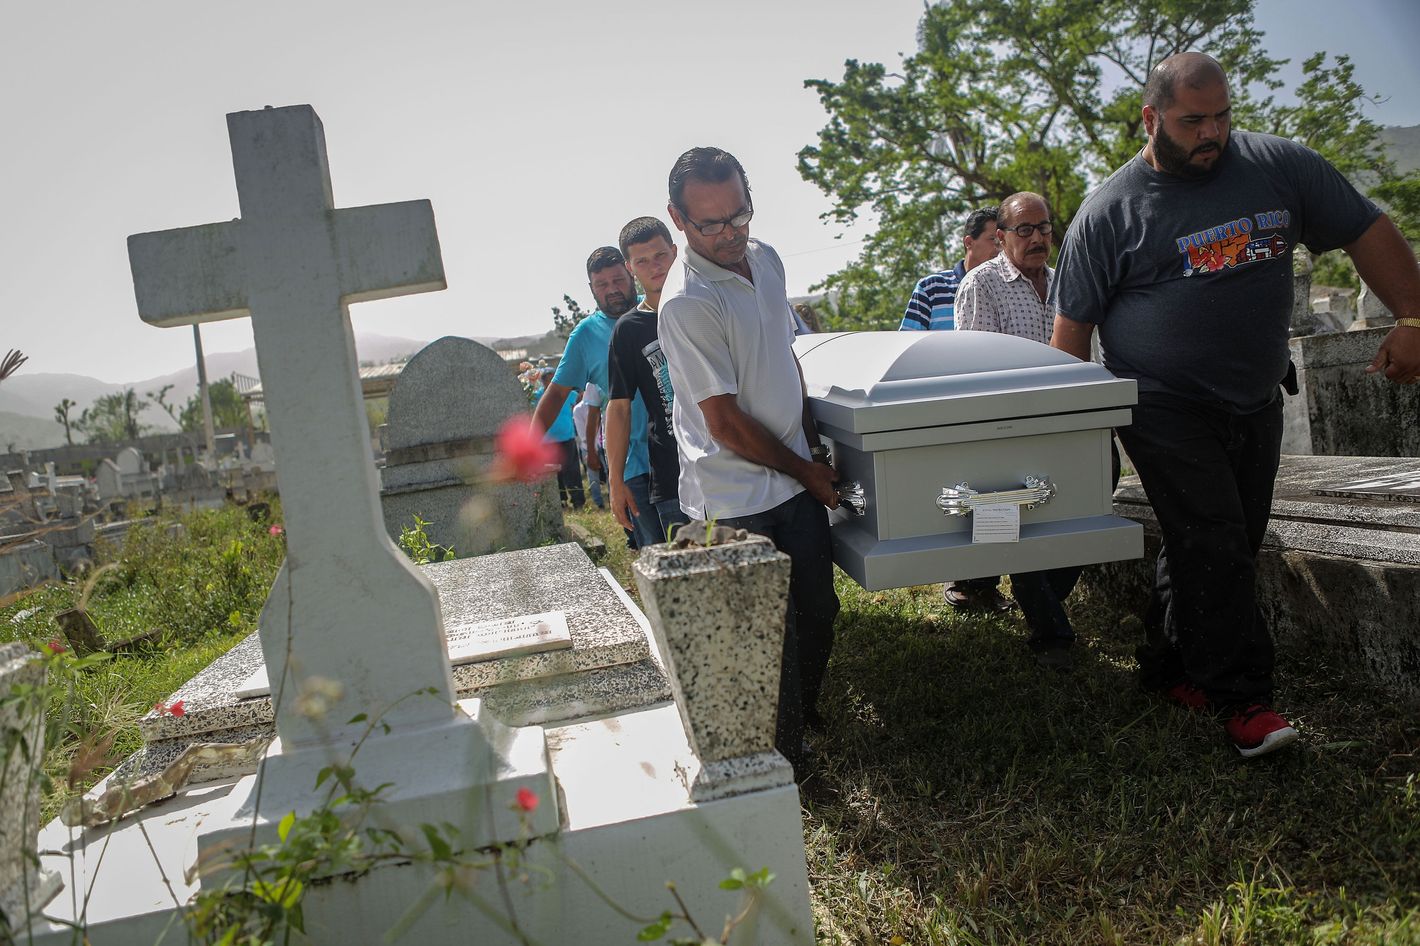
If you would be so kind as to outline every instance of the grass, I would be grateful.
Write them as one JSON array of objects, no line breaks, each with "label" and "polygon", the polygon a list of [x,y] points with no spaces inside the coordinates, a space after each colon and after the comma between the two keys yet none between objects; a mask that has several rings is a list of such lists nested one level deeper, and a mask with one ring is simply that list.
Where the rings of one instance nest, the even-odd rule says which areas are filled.
[{"label": "grass", "polygon": [[[820,942],[828,944],[1194,944],[1216,946],[1420,945],[1420,717],[1415,708],[1342,678],[1307,655],[1283,652],[1279,703],[1304,733],[1298,747],[1246,763],[1223,742],[1217,721],[1166,705],[1136,690],[1131,656],[1139,625],[1127,606],[1078,593],[1071,606],[1082,645],[1073,673],[1041,671],[1028,656],[1018,617],[962,617],[946,608],[936,586],[868,594],[840,575],[838,638],[822,708],[829,725],[814,747],[819,771],[805,786],[805,835]],[[187,541],[173,542],[160,529],[136,533],[94,590],[89,609],[109,640],[157,626],[168,629],[163,645],[95,667],[75,701],[87,724],[121,727],[115,756],[138,747],[135,719],[252,629],[284,544],[237,509],[187,518]],[[57,636],[51,615],[76,603],[80,588],[56,585],[0,609],[0,640],[17,637],[38,645]],[[592,510],[569,515],[607,542],[605,565],[634,592],[628,552],[609,514]],[[48,768],[62,778],[76,744],[53,747]]]},{"label": "grass", "polygon": [[[1415,709],[1308,662],[1307,655],[1283,653],[1278,700],[1304,734],[1298,748],[1246,763],[1224,742],[1218,721],[1166,705],[1136,688],[1132,653],[1140,625],[1120,604],[1078,592],[1070,606],[1082,643],[1075,670],[1065,675],[1039,669],[1025,650],[1025,629],[1018,617],[961,616],[944,605],[938,585],[869,594],[840,574],[838,636],[822,708],[829,727],[815,747],[819,771],[805,786],[806,843],[820,942],[835,944],[1249,944],[1420,944],[1420,720]],[[609,516],[592,511],[576,518],[614,547]],[[608,567],[629,585],[629,574],[619,555]]]},{"label": "grass", "polygon": [[[143,744],[136,724],[148,710],[254,630],[272,578],[284,555],[284,538],[270,533],[270,523],[253,521],[242,508],[229,507],[142,522],[131,529],[121,547],[100,547],[100,568],[87,584],[75,581],[47,585],[0,608],[0,641],[21,640],[37,650],[53,641],[65,642],[53,619],[61,611],[84,605],[106,642],[120,641],[157,628],[159,636],[84,671],[71,691],[56,691],[49,707],[45,771],[54,783],[43,804],[44,817],[54,816],[67,793],[65,782],[72,781],[74,789],[86,789]],[[70,772],[78,749],[112,734],[115,739],[105,761],[87,760],[82,771]]]}]

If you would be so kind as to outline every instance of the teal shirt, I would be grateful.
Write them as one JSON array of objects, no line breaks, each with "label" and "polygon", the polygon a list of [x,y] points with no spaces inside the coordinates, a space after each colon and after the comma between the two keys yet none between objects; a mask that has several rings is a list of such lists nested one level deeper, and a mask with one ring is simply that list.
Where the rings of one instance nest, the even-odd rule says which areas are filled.
[{"label": "teal shirt", "polygon": [[[552,379],[554,383],[567,386],[578,392],[582,391],[587,383],[594,383],[606,399],[610,390],[608,367],[610,339],[616,321],[597,310],[578,323],[569,337],[561,360]],[[638,394],[632,400],[628,453],[624,473],[625,481],[650,472],[647,436],[648,414]]]}]

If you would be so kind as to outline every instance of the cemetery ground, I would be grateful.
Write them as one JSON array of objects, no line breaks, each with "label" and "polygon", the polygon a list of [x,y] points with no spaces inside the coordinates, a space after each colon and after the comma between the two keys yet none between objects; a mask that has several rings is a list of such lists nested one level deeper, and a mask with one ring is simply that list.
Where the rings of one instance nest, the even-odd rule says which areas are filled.
[{"label": "cemetery ground", "polygon": [[[840,575],[838,640],[823,702],[828,731],[815,736],[817,771],[804,788],[804,821],[820,943],[1018,944],[1420,944],[1420,716],[1413,707],[1343,677],[1314,657],[1282,649],[1280,703],[1303,732],[1292,750],[1245,763],[1224,743],[1217,722],[1167,705],[1135,688],[1132,669],[1136,604],[1079,596],[1071,604],[1081,640],[1074,671],[1064,674],[1039,669],[1026,653],[1019,617],[960,616],[943,604],[939,585],[870,594]],[[46,819],[56,813],[66,779],[83,788],[140,745],[137,718],[252,630],[285,547],[271,520],[257,522],[235,507],[183,516],[185,535],[172,538],[164,528],[135,529],[83,603],[109,642],[160,628],[163,636],[87,669],[63,708],[79,732],[117,735],[96,760],[73,739],[51,748],[46,768],[57,787],[45,804]],[[0,607],[0,641],[20,638],[36,648],[62,638],[52,617],[81,603],[82,586],[56,583]],[[606,565],[633,594],[631,559],[609,514],[592,510],[568,515],[607,543]]]}]

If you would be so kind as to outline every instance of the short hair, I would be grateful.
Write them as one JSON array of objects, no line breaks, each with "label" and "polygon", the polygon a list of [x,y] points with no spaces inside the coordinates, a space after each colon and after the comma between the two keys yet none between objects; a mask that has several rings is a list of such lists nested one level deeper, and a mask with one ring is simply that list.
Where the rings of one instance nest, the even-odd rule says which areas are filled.
[{"label": "short hair", "polygon": [[[1008,205],[1014,210],[1019,204],[1028,200],[1038,201],[1044,205],[1048,216],[1053,213],[1049,202],[1044,196],[1034,192],[1017,192],[1004,199],[998,209],[998,219],[1005,218]],[[1009,229],[1009,224],[1002,228]]]},{"label": "short hair", "polygon": [[1200,89],[1217,82],[1227,83],[1226,74],[1221,65],[1211,57],[1197,52],[1185,52],[1166,57],[1150,72],[1142,94],[1142,104],[1160,110],[1165,110],[1174,103],[1179,81],[1183,82],[1193,89]]},{"label": "short hair", "polygon": [[981,236],[987,223],[997,222],[998,216],[998,207],[993,207],[976,209],[967,217],[963,229],[963,236],[975,239]]},{"label": "short hair", "polygon": [[623,255],[629,257],[631,246],[648,242],[659,236],[669,245],[674,244],[669,229],[660,219],[650,216],[642,216],[629,221],[621,230],[619,236],[619,245]]},{"label": "short hair", "polygon": [[714,184],[728,180],[732,173],[737,174],[747,197],[750,195],[750,187],[744,169],[734,156],[720,148],[706,146],[693,148],[685,152],[676,160],[669,174],[668,185],[670,203],[680,210],[684,211],[682,200],[686,183],[692,179]]},{"label": "short hair", "polygon": [[625,260],[619,249],[613,246],[603,246],[594,250],[587,260],[586,267],[589,280],[595,273],[612,266],[617,265],[625,266]]}]

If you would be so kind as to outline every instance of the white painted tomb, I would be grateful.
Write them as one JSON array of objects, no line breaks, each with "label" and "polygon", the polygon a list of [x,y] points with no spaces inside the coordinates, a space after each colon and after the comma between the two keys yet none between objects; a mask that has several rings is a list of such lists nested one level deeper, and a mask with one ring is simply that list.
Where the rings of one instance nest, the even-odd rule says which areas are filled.
[{"label": "white painted tomb", "polygon": [[[433,867],[418,863],[384,866],[309,888],[303,906],[306,934],[296,942],[369,943],[396,929],[399,943],[518,943],[505,924],[512,918],[532,942],[595,944],[632,942],[640,927],[674,906],[663,885],[672,880],[698,920],[713,930],[742,907],[741,894],[717,889],[731,869],[770,869],[777,877],[737,929],[734,943],[812,943],[813,935],[798,794],[786,775],[697,802],[681,774],[697,765],[677,704],[669,701],[559,724],[514,726],[498,720],[479,698],[457,700],[439,595],[459,596],[454,585],[440,591],[392,545],[381,520],[376,472],[370,455],[347,305],[444,285],[431,206],[426,202],[335,209],[320,122],[310,107],[298,106],[228,115],[241,214],[235,221],[129,238],[139,315],[153,324],[174,325],[249,316],[253,323],[284,507],[289,552],[260,620],[260,647],[271,680],[277,737],[254,775],[199,784],[98,829],[46,826],[39,841],[43,864],[71,883],[30,932],[36,944],[71,943],[77,925],[95,946],[189,941],[180,914],[196,893],[218,880],[199,868],[220,847],[274,841],[279,819],[318,807],[317,773],[329,764],[350,762],[362,786],[389,785],[376,812],[379,824],[419,846],[421,824],[452,824],[466,848],[523,839],[531,881],[478,879],[481,900],[442,896]],[[569,650],[553,650],[509,658],[554,668]],[[520,789],[533,791],[539,804],[521,819],[514,812]],[[771,730],[736,734],[745,745],[773,734]],[[369,732],[359,713],[389,725]],[[637,922],[607,905],[605,897],[644,920]]]}]

